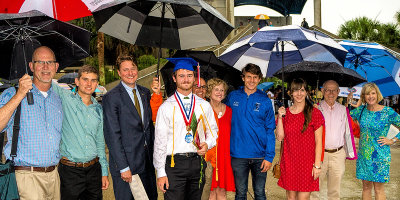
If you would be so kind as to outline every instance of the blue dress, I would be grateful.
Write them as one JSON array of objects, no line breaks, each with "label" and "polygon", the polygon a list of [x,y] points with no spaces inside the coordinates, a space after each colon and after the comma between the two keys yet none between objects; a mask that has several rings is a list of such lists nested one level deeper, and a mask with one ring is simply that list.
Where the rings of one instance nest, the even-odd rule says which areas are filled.
[{"label": "blue dress", "polygon": [[[351,111],[350,114],[353,119],[357,119],[360,123],[360,135],[358,155],[356,166],[356,176],[358,179],[375,182],[385,183],[389,182],[389,172],[391,160],[390,146],[386,145],[382,146],[377,142],[380,136],[386,137],[388,133],[391,124],[399,126],[400,124],[400,117],[391,107],[385,107],[380,111],[369,111],[365,104]],[[395,136],[400,139],[400,133]]]}]

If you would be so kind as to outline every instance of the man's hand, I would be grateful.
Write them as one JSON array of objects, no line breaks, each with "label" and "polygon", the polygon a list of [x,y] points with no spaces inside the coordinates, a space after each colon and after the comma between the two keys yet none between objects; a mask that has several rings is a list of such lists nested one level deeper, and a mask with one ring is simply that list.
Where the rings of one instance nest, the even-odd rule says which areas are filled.
[{"label": "man's hand", "polygon": [[158,77],[153,77],[153,81],[151,87],[151,88],[153,92],[153,93],[160,94],[161,92],[161,85],[160,81]]},{"label": "man's hand", "polygon": [[132,175],[130,170],[129,170],[125,172],[123,172],[121,173],[121,177],[124,181],[129,183],[132,182]]},{"label": "man's hand", "polygon": [[271,168],[272,164],[273,163],[268,162],[270,161],[264,160],[263,161],[260,168],[261,170],[262,168],[261,172],[266,172]]},{"label": "man's hand", "polygon": [[102,176],[102,190],[104,190],[108,189],[109,183],[108,177],[106,176]]},{"label": "man's hand", "polygon": [[[169,189],[169,184],[168,179],[165,175],[164,177],[161,177],[157,179],[157,185],[160,190],[164,193]],[[164,187],[165,185],[165,189]]]},{"label": "man's hand", "polygon": [[25,97],[27,92],[33,88],[32,84],[32,80],[31,77],[27,74],[26,74],[20,79],[19,80],[19,87],[17,93],[19,95]]},{"label": "man's hand", "polygon": [[208,147],[207,143],[203,142],[200,144],[200,148],[201,149],[197,150],[198,155],[202,156],[205,155],[208,149]]}]

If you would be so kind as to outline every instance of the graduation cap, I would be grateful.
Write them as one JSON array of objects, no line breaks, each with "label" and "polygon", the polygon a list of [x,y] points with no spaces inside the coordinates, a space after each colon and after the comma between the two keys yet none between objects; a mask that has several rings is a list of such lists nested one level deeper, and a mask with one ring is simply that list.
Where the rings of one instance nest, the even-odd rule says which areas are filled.
[{"label": "graduation cap", "polygon": [[184,57],[180,58],[165,58],[169,61],[172,62],[175,66],[173,70],[173,72],[175,72],[180,69],[184,69],[192,71],[194,71],[194,66],[197,66],[198,63],[192,58]]}]

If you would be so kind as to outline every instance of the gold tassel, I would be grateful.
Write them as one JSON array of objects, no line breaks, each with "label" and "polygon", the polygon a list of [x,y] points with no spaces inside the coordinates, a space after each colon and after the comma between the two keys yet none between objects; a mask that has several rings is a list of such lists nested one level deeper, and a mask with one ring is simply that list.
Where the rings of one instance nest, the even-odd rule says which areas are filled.
[{"label": "gold tassel", "polygon": [[174,152],[173,154],[174,150],[174,117],[175,111],[175,107],[174,105],[173,114],[173,148],[172,146],[173,150],[172,148],[171,161],[171,165],[169,165],[173,168],[175,166],[174,157]]}]

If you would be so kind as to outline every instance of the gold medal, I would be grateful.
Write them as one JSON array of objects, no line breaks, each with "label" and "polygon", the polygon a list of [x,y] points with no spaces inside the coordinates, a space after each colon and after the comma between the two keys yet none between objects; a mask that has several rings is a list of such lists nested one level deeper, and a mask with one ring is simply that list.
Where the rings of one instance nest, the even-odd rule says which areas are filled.
[{"label": "gold medal", "polygon": [[188,125],[187,124],[186,129],[188,132],[192,130],[191,129],[190,125]]}]

